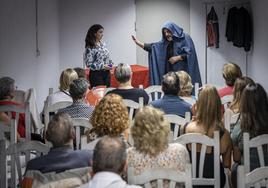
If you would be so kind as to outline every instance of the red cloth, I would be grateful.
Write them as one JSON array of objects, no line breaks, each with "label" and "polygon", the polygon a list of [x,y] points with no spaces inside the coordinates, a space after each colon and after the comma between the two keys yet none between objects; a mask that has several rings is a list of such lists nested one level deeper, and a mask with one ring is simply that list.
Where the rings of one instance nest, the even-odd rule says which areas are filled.
[{"label": "red cloth", "polygon": [[[133,73],[132,78],[132,86],[138,89],[139,85],[143,85],[143,88],[147,88],[149,85],[149,69],[146,67],[139,65],[130,65]],[[114,67],[111,71],[111,83],[110,87],[118,87],[118,84],[114,76]],[[85,71],[86,73],[86,77],[89,78],[90,71],[88,70],[90,69],[86,69]]]},{"label": "red cloth", "polygon": [[[20,136],[21,137],[25,138],[25,115],[24,113],[20,113],[19,116],[18,129],[17,127],[18,131],[18,132]],[[23,105],[14,101],[0,101],[0,105],[8,105],[23,106]],[[14,112],[12,112],[12,119],[15,119],[16,117],[16,113]]]}]

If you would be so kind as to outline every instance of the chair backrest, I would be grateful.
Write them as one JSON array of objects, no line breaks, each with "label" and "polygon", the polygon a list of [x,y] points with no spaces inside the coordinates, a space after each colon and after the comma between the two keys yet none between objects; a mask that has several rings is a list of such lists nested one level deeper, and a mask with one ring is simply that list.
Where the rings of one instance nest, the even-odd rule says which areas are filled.
[{"label": "chair backrest", "polygon": [[251,187],[258,188],[268,188],[268,167],[262,167],[255,169],[252,171],[248,173],[245,173],[245,169],[243,165],[239,165],[238,167],[237,174],[237,187],[240,188],[253,188]]},{"label": "chair backrest", "polygon": [[[21,183],[23,174],[24,172],[22,174],[22,168],[20,158],[21,154],[23,154],[28,153],[32,151],[37,151],[36,156],[40,156],[42,152],[43,154],[48,153],[49,149],[49,147],[48,146],[37,141],[29,141],[21,142],[9,145],[6,149],[6,140],[0,140],[0,161],[1,165],[0,173],[1,171],[0,178],[1,185],[0,187],[7,187],[8,178],[7,177],[7,160],[8,156],[11,156],[10,167],[11,165],[11,183],[10,187],[14,188],[17,187],[18,182]],[[28,164],[27,163],[30,159],[25,158],[25,164]]]},{"label": "chair backrest", "polygon": [[34,88],[30,88],[27,93],[28,93],[26,100],[29,104],[29,108],[32,122],[32,125],[33,131],[31,132],[40,133],[40,128],[41,130],[44,126],[42,122],[41,121],[40,116],[38,110],[36,99],[36,92]]},{"label": "chair backrest", "polygon": [[[30,140],[31,138],[31,120],[30,116],[29,103],[27,102],[25,102],[23,106],[9,105],[1,105],[0,108],[0,112],[7,112],[10,118],[13,111],[14,114],[15,112],[15,119],[13,120],[11,120],[10,127],[10,136],[11,136],[10,140],[11,144],[16,143],[17,141],[17,128],[19,121],[19,115],[20,113],[25,114],[25,138],[26,140]],[[0,138],[0,139],[4,139],[2,138]]]},{"label": "chair backrest", "polygon": [[265,161],[263,147],[265,144],[268,150],[268,134],[264,134],[251,139],[250,138],[249,133],[243,133],[243,145],[244,169],[245,173],[249,173],[250,171],[250,149],[253,148],[257,148],[258,156],[261,168],[265,166]]},{"label": "chair backrest", "polygon": [[46,106],[44,110],[44,132],[45,132],[47,127],[50,120],[50,113],[52,112],[56,113],[58,110],[66,107],[71,105],[73,103],[70,101],[61,101],[56,103],[55,103],[51,105]]},{"label": "chair backrest", "polygon": [[183,172],[177,171],[173,169],[169,169],[161,168],[147,170],[142,173],[139,175],[135,175],[134,172],[134,168],[129,166],[128,171],[128,182],[129,184],[142,185],[147,188],[152,188],[152,181],[156,181],[157,183],[157,188],[161,188],[165,187],[164,184],[164,180],[168,180],[169,182],[169,188],[174,188],[176,187],[176,183],[184,183],[186,188],[191,188],[192,186],[191,173],[191,164],[186,164],[185,171]]},{"label": "chair backrest", "polygon": [[131,123],[132,123],[135,113],[134,115],[135,110],[137,110],[142,107],[143,107],[144,103],[144,98],[142,97],[139,98],[139,103],[136,102],[132,100],[128,99],[123,99],[123,103],[125,104],[129,111],[129,118]]},{"label": "chair backrest", "polygon": [[73,125],[75,129],[76,141],[76,149],[81,149],[81,144],[80,146],[81,140],[81,128],[90,129],[92,128],[92,126],[90,122],[89,123],[89,119],[85,118],[72,118]]},{"label": "chair backrest", "polygon": [[[214,185],[215,188],[220,187],[220,144],[219,131],[215,131],[214,133],[214,137],[212,138],[208,137],[208,136],[196,133],[189,133],[182,135],[173,142],[177,142],[186,145],[190,145],[192,165],[192,184],[195,185]],[[207,146],[209,146],[213,147],[214,159],[214,178],[204,178],[203,175],[205,158],[206,154]],[[199,161],[199,168],[198,177],[196,176],[197,162],[197,144],[201,144],[200,156]]]},{"label": "chair backrest", "polygon": [[239,113],[234,113],[231,109],[227,108],[226,110],[225,108],[224,117],[224,126],[230,133],[231,128],[231,124],[235,124],[237,121],[239,117]]},{"label": "chair backrest", "polygon": [[154,86],[150,86],[144,89],[146,93],[147,93],[149,97],[149,101],[148,101],[149,103],[155,100],[162,98],[164,94],[162,90],[162,86],[160,85],[152,85]]},{"label": "chair backrest", "polygon": [[231,103],[233,99],[233,95],[227,95],[223,97],[222,96],[221,101],[222,105],[224,105],[224,109],[226,110],[227,109],[229,104]]},{"label": "chair backrest", "polygon": [[109,92],[117,88],[112,87],[109,87],[107,88],[106,88],[105,92],[104,96],[105,95]]},{"label": "chair backrest", "polygon": [[196,93],[194,93],[196,101],[198,99],[199,89],[200,89],[199,84],[200,83],[195,83],[194,86],[194,91]]},{"label": "chair backrest", "polygon": [[185,118],[182,117],[174,114],[165,114],[164,116],[166,119],[171,125],[172,126],[174,126],[173,136],[172,134],[173,140],[174,140],[183,133],[183,128],[186,123],[190,122],[190,112],[186,112],[185,114]]}]

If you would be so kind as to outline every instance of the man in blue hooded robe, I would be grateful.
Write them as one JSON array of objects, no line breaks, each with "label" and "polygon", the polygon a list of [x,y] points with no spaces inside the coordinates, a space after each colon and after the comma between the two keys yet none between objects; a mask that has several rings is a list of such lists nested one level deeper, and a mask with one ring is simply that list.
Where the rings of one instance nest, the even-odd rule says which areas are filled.
[{"label": "man in blue hooded robe", "polygon": [[183,70],[187,72],[191,76],[193,85],[194,84],[199,82],[199,86],[202,86],[201,78],[199,70],[198,62],[193,41],[189,35],[183,32],[183,29],[171,22],[165,22],[162,28],[162,40],[158,42],[154,43],[144,43],[140,41],[133,36],[132,38],[136,44],[145,50],[149,52],[149,69],[150,85],[161,85],[162,79],[166,72]]}]

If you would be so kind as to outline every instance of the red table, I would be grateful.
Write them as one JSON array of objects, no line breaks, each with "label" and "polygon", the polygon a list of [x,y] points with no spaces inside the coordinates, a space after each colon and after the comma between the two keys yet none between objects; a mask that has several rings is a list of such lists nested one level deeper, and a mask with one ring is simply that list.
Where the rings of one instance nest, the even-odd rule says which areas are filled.
[{"label": "red table", "polygon": [[[146,67],[139,65],[130,65],[133,73],[132,76],[132,86],[138,89],[139,85],[143,85],[143,88],[147,88],[149,85],[149,69]],[[115,78],[114,73],[114,67],[111,71],[111,83],[110,87],[118,87],[118,84]],[[89,78],[89,76],[90,72],[88,68],[86,68],[86,77]]]}]

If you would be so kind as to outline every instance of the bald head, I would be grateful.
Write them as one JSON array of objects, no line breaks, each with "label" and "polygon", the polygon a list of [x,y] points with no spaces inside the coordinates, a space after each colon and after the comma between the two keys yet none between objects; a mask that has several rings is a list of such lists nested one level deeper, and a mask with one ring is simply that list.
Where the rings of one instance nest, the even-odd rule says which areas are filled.
[{"label": "bald head", "polygon": [[175,95],[177,96],[180,90],[180,83],[179,78],[176,74],[175,72],[169,72],[163,76],[162,85],[162,89],[165,95],[166,94],[171,95]]}]

